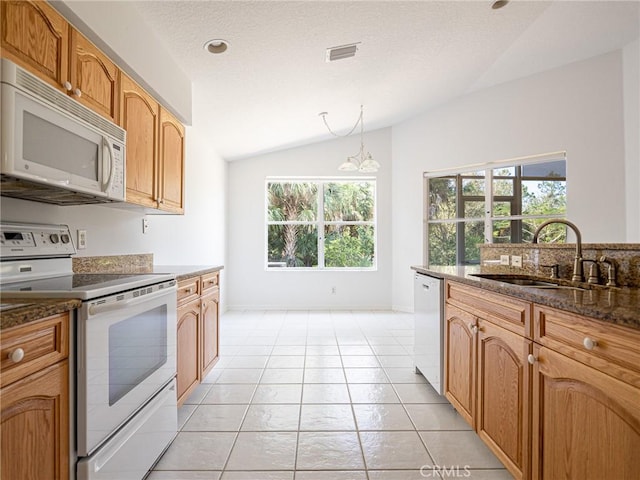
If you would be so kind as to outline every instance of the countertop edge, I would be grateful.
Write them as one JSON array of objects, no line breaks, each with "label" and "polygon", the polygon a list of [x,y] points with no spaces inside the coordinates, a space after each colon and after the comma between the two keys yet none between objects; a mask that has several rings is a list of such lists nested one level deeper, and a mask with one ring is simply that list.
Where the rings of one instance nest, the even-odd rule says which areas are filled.
[{"label": "countertop edge", "polygon": [[594,319],[630,328],[640,329],[640,290],[627,288],[612,290],[605,289],[588,291],[560,290],[544,290],[512,285],[497,281],[470,276],[475,273],[480,273],[480,267],[476,266],[468,267],[445,267],[453,271],[448,272],[423,266],[415,265],[410,268],[416,272],[442,279],[454,281],[519,299],[573,313],[579,314]]},{"label": "countertop edge", "polygon": [[2,297],[2,303],[11,303],[24,304],[24,306],[14,308],[0,313],[0,331],[11,328],[20,326],[54,315],[71,311],[80,307],[83,301],[77,299],[17,299],[9,297],[6,298]]},{"label": "countertop edge", "polygon": [[221,265],[213,266],[215,265],[194,265],[190,266],[180,265],[153,265],[153,274],[163,273],[174,274],[177,281],[183,281],[198,276],[216,272],[225,268]]}]

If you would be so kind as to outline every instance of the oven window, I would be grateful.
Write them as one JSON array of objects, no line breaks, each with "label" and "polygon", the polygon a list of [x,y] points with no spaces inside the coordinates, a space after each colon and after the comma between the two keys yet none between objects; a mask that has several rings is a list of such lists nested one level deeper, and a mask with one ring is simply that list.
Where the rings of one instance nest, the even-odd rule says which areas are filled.
[{"label": "oven window", "polygon": [[111,406],[139,384],[167,361],[167,306],[163,305],[112,325],[109,329],[109,405]]}]

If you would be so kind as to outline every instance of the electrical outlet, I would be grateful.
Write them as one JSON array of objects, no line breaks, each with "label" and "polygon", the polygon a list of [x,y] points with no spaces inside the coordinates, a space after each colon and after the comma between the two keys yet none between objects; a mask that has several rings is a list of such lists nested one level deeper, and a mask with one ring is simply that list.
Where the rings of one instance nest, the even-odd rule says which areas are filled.
[{"label": "electrical outlet", "polygon": [[500,265],[504,265],[508,266],[510,263],[510,259],[509,255],[500,255]]},{"label": "electrical outlet", "polygon": [[335,286],[332,286],[331,289],[331,294],[334,295],[335,295],[337,290]]},{"label": "electrical outlet", "polygon": [[77,248],[80,249],[85,249],[87,245],[87,231],[85,230],[77,230]]},{"label": "electrical outlet", "polygon": [[512,256],[511,257],[511,265],[515,267],[522,267],[522,256],[518,256],[514,255]]},{"label": "electrical outlet", "polygon": [[143,218],[142,223],[142,228],[143,234],[146,234],[149,228],[149,222],[147,218]]}]

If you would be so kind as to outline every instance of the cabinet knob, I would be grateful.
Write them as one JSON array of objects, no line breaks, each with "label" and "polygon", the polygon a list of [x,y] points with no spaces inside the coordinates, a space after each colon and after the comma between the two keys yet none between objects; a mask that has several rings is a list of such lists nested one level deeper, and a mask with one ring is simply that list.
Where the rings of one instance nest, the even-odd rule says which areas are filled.
[{"label": "cabinet knob", "polygon": [[529,354],[527,358],[528,363],[532,365],[536,363],[537,359],[533,354]]},{"label": "cabinet knob", "polygon": [[72,86],[70,82],[69,81],[65,81],[63,84],[63,86],[68,92],[72,91]]},{"label": "cabinet knob", "polygon": [[185,289],[186,293],[190,294],[193,293],[193,288],[190,287],[190,288]]},{"label": "cabinet knob", "polygon": [[23,360],[24,356],[24,351],[22,348],[18,348],[14,350],[8,355],[8,356],[11,361],[15,363],[18,363]]},{"label": "cabinet knob", "polygon": [[598,344],[598,342],[588,337],[585,337],[583,341],[583,343],[584,347],[588,350],[593,350]]},{"label": "cabinet knob", "polygon": [[79,99],[82,95],[82,93],[80,89],[78,88],[77,87],[74,91],[74,95],[78,97]]}]

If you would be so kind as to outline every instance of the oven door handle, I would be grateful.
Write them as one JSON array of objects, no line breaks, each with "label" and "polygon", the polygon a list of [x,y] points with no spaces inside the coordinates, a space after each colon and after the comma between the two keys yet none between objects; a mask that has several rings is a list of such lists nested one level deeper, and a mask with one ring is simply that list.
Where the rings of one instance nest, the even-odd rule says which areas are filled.
[{"label": "oven door handle", "polygon": [[160,297],[168,294],[176,288],[167,288],[169,289],[164,289],[148,294],[141,295],[138,297],[113,302],[105,304],[93,304],[89,305],[88,310],[89,315],[93,316],[122,309]]}]

